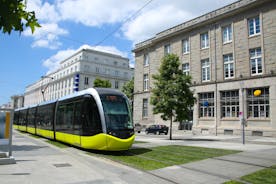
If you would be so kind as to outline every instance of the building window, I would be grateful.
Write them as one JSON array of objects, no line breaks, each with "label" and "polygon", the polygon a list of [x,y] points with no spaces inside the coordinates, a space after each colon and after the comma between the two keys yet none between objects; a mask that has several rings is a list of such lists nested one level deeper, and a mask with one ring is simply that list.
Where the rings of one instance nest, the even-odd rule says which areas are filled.
[{"label": "building window", "polygon": [[83,78],[85,79],[84,82],[85,85],[89,85],[89,78],[87,77]]},{"label": "building window", "polygon": [[142,117],[145,118],[143,117],[148,117],[148,99],[143,99],[143,103],[142,112]]},{"label": "building window", "polygon": [[210,81],[210,64],[209,59],[205,59],[201,61],[202,75],[202,80],[203,82],[208,81]]},{"label": "building window", "polygon": [[189,43],[189,39],[187,38],[188,39],[183,39],[182,42],[182,53],[185,54],[190,52]]},{"label": "building window", "polygon": [[256,35],[260,33],[260,22],[259,17],[260,16],[248,19],[248,26],[249,36],[251,36]]},{"label": "building window", "polygon": [[185,75],[189,75],[190,67],[189,68],[189,63],[184,63],[183,65],[182,63],[182,68],[183,72]]},{"label": "building window", "polygon": [[168,44],[164,46],[164,51],[165,55],[169,54],[171,51],[170,44]]},{"label": "building window", "polygon": [[144,74],[143,83],[143,89],[144,91],[148,91],[149,87],[149,83],[148,85],[149,81],[149,79],[148,74]]},{"label": "building window", "polygon": [[229,25],[227,26],[226,26],[222,28],[223,38],[223,43],[228,43],[232,41],[232,27],[233,26]]},{"label": "building window", "polygon": [[144,66],[148,66],[149,64],[149,54],[147,53],[148,54],[144,54]]},{"label": "building window", "polygon": [[224,66],[224,78],[226,79],[233,78],[234,76],[234,67],[233,54],[228,54],[223,56]]},{"label": "building window", "polygon": [[124,72],[124,78],[128,78],[128,73],[126,72]]},{"label": "building window", "polygon": [[99,73],[100,70],[97,66],[96,69],[96,73]]},{"label": "building window", "polygon": [[119,81],[115,81],[115,89],[119,89]]},{"label": "building window", "polygon": [[208,93],[200,93],[199,96],[199,111],[200,111],[199,113],[200,117],[214,117],[214,93],[212,92]]},{"label": "building window", "polygon": [[233,91],[225,91],[221,92],[221,113],[222,117],[239,117],[239,91],[237,90]]},{"label": "building window", "polygon": [[[248,115],[249,118],[267,118],[270,116],[269,111],[270,111],[269,98],[269,88],[253,88],[251,89],[247,89],[247,93]],[[261,94],[258,96],[254,96],[254,91],[256,90],[261,90]]]},{"label": "building window", "polygon": [[204,33],[200,35],[201,41],[201,49],[209,48],[209,36],[207,31],[206,33]]},{"label": "building window", "polygon": [[250,62],[251,70],[251,74],[254,75],[262,74],[262,55],[261,57],[262,53],[261,48],[256,48],[254,49],[250,49]]}]

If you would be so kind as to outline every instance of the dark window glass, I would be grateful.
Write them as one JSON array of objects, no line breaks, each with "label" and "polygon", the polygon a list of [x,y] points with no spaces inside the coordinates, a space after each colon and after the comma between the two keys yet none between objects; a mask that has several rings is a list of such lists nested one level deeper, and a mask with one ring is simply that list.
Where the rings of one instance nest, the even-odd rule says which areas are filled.
[{"label": "dark window glass", "polygon": [[102,127],[99,113],[97,105],[95,101],[92,96],[85,98],[84,107],[84,111],[83,115],[82,115],[84,119],[83,122],[82,131],[82,135],[86,136],[90,135],[94,135],[102,132]]},{"label": "dark window glass", "polygon": [[14,114],[14,122],[12,122],[16,125],[20,124],[19,123],[19,111],[16,111]]},{"label": "dark window glass", "polygon": [[28,126],[31,127],[35,127],[35,123],[36,117],[35,119],[36,113],[36,107],[32,108],[30,108],[28,112]]},{"label": "dark window glass", "polygon": [[21,112],[20,110],[19,117],[19,125],[26,126],[27,124],[27,118],[26,120],[27,116],[27,110],[22,110]]},{"label": "dark window glass", "polygon": [[56,129],[58,131],[68,133],[72,133],[73,129],[73,120],[74,114],[73,110],[74,104],[72,103],[68,103],[70,104],[60,104],[58,107],[57,112]]},{"label": "dark window glass", "polygon": [[37,128],[45,129],[49,130],[53,130],[53,119],[55,107],[55,103],[51,104],[50,104],[39,106],[37,109],[37,115],[36,120],[37,124]]},{"label": "dark window glass", "polygon": [[110,130],[128,130],[133,129],[133,125],[132,120],[130,115],[130,111],[127,100],[124,97],[115,95],[103,95],[102,94],[101,99],[103,106],[107,129]]}]

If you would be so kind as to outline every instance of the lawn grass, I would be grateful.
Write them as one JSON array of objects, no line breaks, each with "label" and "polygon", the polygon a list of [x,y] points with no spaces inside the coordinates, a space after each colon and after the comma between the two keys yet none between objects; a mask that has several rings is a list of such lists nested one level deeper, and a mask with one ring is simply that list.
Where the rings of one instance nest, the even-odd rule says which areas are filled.
[{"label": "lawn grass", "polygon": [[46,142],[60,148],[68,148],[69,146],[60,142],[50,140],[46,140]]},{"label": "lawn grass", "polygon": [[116,161],[120,162],[127,165],[140,169],[145,170],[153,170],[170,166],[174,165],[178,165],[209,158],[231,154],[240,152],[241,151],[228,150],[207,148],[186,146],[171,145],[169,146],[162,146],[150,148],[136,148],[121,152],[90,152],[87,154],[97,155],[95,156],[104,157]]},{"label": "lawn grass", "polygon": [[38,138],[37,139],[42,138],[39,136],[34,134],[30,134],[28,135],[34,138]]},{"label": "lawn grass", "polygon": [[276,165],[272,166],[272,167],[261,170],[245,176],[241,177],[242,180],[249,182],[253,184],[275,184],[276,182]]},{"label": "lawn grass", "polygon": [[275,184],[276,182],[276,165],[274,165],[269,168],[263,169],[247,175],[241,177],[241,182],[237,181],[230,181],[223,183],[226,184],[243,184],[242,180],[243,181],[247,182],[254,184]]},{"label": "lawn grass", "polygon": [[235,181],[236,180],[232,180],[230,181],[225,182],[222,184],[245,184],[243,182]]}]

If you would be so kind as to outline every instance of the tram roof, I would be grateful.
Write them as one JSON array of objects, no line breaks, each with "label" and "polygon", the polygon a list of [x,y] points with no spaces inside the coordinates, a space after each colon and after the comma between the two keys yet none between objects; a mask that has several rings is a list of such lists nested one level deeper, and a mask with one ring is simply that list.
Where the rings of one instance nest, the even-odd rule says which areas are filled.
[{"label": "tram roof", "polygon": [[105,94],[122,95],[123,95],[123,93],[115,89],[107,88],[90,88],[83,90],[63,97],[62,97],[58,99],[53,100],[39,103],[40,104],[35,104],[27,107],[23,107],[18,109],[16,109],[16,111],[21,110],[28,109],[30,108],[39,106],[49,104],[54,103],[58,101],[61,101],[72,98],[85,95],[85,94],[89,94],[93,95],[98,94],[100,95]]}]

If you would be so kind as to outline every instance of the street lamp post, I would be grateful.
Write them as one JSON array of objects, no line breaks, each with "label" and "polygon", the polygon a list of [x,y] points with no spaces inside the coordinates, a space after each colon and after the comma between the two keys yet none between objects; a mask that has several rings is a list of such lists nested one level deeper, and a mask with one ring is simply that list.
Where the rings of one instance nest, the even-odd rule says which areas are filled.
[{"label": "street lamp post", "polygon": [[[43,101],[45,101],[45,92],[49,85],[49,81],[46,86],[45,85],[44,89],[42,85],[41,92],[43,97]],[[49,78],[53,80],[55,78],[48,76],[41,76],[42,79],[47,78]]]}]

